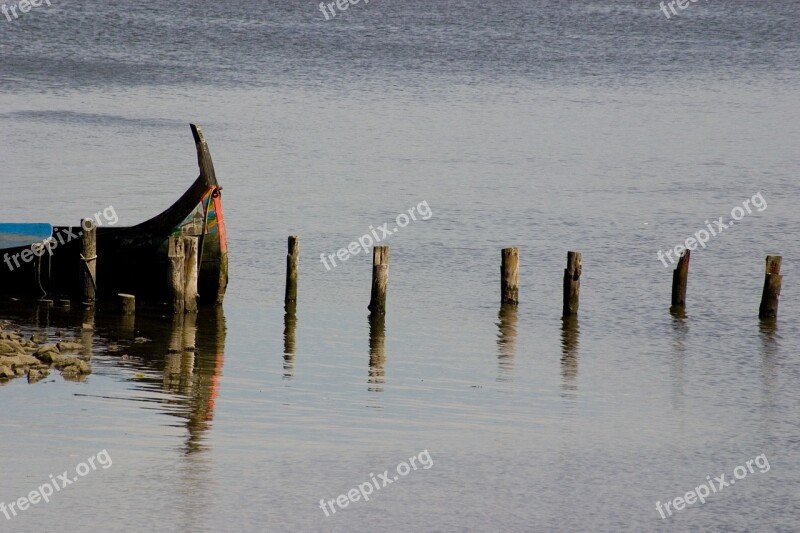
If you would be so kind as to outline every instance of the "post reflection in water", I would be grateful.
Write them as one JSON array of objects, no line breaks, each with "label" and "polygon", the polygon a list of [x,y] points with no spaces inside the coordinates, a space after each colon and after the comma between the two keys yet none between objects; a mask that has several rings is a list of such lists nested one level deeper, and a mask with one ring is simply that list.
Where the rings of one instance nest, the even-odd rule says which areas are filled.
[{"label": "post reflection in water", "polygon": [[191,453],[201,448],[201,441],[204,432],[208,429],[213,418],[215,402],[219,392],[219,385],[223,367],[226,335],[226,327],[224,313],[220,307],[197,315],[196,346],[194,387],[189,398],[190,408],[187,426],[190,435],[187,442],[186,453]]},{"label": "post reflection in water", "polygon": [[184,452],[189,454],[202,450],[204,434],[210,427],[214,412],[214,403],[217,396],[224,357],[226,331],[224,312],[220,309],[202,309],[197,314],[189,313],[172,317],[166,327],[158,327],[150,321],[142,321],[137,332],[153,342],[144,345],[154,356],[159,352],[164,354],[162,388],[173,396],[164,401],[172,406],[167,413],[185,419],[188,432]]},{"label": "post reflection in water", "polygon": [[497,337],[498,355],[498,374],[497,381],[507,381],[511,376],[516,355],[517,315],[517,306],[512,304],[502,304],[498,314],[498,333]]},{"label": "post reflection in water", "polygon": [[561,379],[561,386],[563,391],[573,393],[577,391],[578,359],[579,338],[580,330],[577,316],[562,317],[562,334]]},{"label": "post reflection in water", "polygon": [[777,320],[773,319],[759,320],[759,334],[761,341],[761,351],[763,357],[770,357],[775,356],[778,350],[778,337],[779,339]]},{"label": "post reflection in water", "polygon": [[83,347],[81,353],[87,360],[91,359],[93,353],[94,345],[95,312],[94,306],[86,306],[83,311],[82,315],[80,341]]},{"label": "post reflection in water", "polygon": [[283,378],[289,380],[293,379],[294,375],[296,346],[296,329],[297,325],[296,306],[296,302],[292,302],[285,305],[284,326],[284,357],[283,367],[284,371]]},{"label": "post reflection in water", "polygon": [[162,406],[165,414],[183,419],[188,433],[184,450],[187,454],[202,450],[204,434],[211,426],[224,358],[226,334],[225,317],[221,308],[212,309],[202,308],[199,313],[165,317],[160,311],[142,310],[133,317],[124,317],[99,307],[52,307],[47,303],[39,302],[34,308],[27,302],[11,303],[4,308],[4,316],[24,325],[41,342],[52,342],[63,338],[78,341],[83,345],[79,352],[86,356],[91,356],[98,372],[105,367],[107,372],[119,372],[123,369],[136,371],[130,380],[136,393],[128,399],[137,402],[145,402],[150,409],[155,401]]},{"label": "post reflection in water", "polygon": [[165,390],[179,394],[190,394],[192,385],[192,377],[194,373],[196,322],[196,315],[191,314],[173,316],[171,327],[168,352],[165,361],[163,381]]},{"label": "post reflection in water", "polygon": [[385,342],[385,316],[370,314],[369,318],[370,336],[369,365],[368,390],[372,392],[382,392],[385,381],[385,367],[386,358],[384,346]]},{"label": "post reflection in water", "polygon": [[[761,342],[760,352],[761,356],[761,369],[760,373],[761,383],[761,390],[764,404],[770,407],[770,413],[777,413],[781,411],[777,399],[781,396],[775,394],[780,382],[780,347],[779,343],[780,337],[778,330],[777,319],[759,320],[759,334]],[[762,419],[765,435],[774,432],[781,423],[778,417],[771,414]]]}]

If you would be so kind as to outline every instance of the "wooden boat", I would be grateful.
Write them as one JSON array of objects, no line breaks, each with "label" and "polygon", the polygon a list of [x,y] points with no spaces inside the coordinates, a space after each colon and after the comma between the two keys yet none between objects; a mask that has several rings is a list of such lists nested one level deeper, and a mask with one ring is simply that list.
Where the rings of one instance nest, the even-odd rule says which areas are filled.
[{"label": "wooden boat", "polygon": [[[228,282],[227,244],[220,186],[217,181],[209,150],[200,127],[192,124],[191,128],[196,145],[200,175],[184,194],[167,210],[147,221],[131,227],[97,226],[96,290],[98,299],[113,298],[119,293],[134,294],[140,301],[156,303],[168,302],[170,297],[168,258],[168,239],[174,235],[195,236],[199,238],[199,264],[198,289],[201,304],[221,305]],[[81,299],[86,263],[94,258],[82,258],[81,227],[53,227],[48,224],[0,224],[0,297],[12,297],[46,299]]]}]

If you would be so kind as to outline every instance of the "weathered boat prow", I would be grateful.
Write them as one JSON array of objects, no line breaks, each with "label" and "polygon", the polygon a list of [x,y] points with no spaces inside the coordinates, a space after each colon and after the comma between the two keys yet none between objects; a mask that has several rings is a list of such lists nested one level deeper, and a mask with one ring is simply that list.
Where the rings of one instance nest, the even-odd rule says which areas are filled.
[{"label": "weathered boat prow", "polygon": [[[119,293],[134,294],[141,302],[166,303],[170,297],[168,266],[168,240],[173,235],[196,236],[199,240],[199,258],[198,290],[201,304],[220,305],[224,298],[228,280],[227,243],[221,193],[208,147],[200,127],[192,124],[191,128],[196,145],[200,174],[191,186],[171,207],[151,219],[132,227],[97,227],[96,291],[99,299],[115,297]],[[24,253],[29,261],[5,261],[0,266],[0,295],[7,296],[59,299],[81,298],[82,276],[86,268],[79,237],[49,248],[27,242],[32,236],[23,234],[13,246],[0,249],[0,259],[19,257]],[[52,235],[82,235],[82,227],[56,227]],[[43,224],[28,231],[41,236]]]}]

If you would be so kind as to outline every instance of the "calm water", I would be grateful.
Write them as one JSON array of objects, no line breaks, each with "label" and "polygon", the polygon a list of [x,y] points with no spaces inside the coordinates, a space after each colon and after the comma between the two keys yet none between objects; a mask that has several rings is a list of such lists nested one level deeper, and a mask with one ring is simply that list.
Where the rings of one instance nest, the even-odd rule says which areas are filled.
[{"label": "calm water", "polygon": [[[0,501],[11,502],[104,449],[114,461],[10,520],[0,517],[2,531],[699,531],[793,531],[800,528],[800,327],[797,180],[800,134],[800,4],[794,1],[693,3],[668,21],[654,1],[361,2],[327,22],[314,2],[180,0],[152,6],[126,0],[54,0],[10,22],[0,17],[0,119],[4,221],[71,223],[112,204],[124,225],[145,220],[170,205],[198,173],[188,122],[202,124],[223,186],[231,256],[231,282],[223,314],[205,312],[186,325],[143,313],[133,324],[101,312],[95,319],[93,374],[83,383],[65,382],[58,374],[32,387],[20,379],[0,388]],[[392,234],[389,309],[384,326],[368,322],[370,259],[361,253],[328,272],[318,260],[425,200],[433,214]],[[672,274],[656,257],[760,191],[767,203],[692,255],[687,319],[674,319],[667,311]],[[34,335],[79,337],[82,312],[3,304],[0,313]],[[655,504],[673,499],[763,453],[771,470],[754,474],[662,521]],[[318,506],[427,449],[434,463],[327,517]],[[784,284],[777,327],[760,328],[757,317],[766,254],[783,254]],[[561,325],[561,281],[567,249],[584,253],[579,324]],[[501,313],[498,303],[499,248],[520,246],[521,303],[516,312]],[[300,299],[296,323],[286,322],[282,306],[286,245],[287,234],[301,235]],[[169,353],[179,343],[196,345],[196,352]]]}]

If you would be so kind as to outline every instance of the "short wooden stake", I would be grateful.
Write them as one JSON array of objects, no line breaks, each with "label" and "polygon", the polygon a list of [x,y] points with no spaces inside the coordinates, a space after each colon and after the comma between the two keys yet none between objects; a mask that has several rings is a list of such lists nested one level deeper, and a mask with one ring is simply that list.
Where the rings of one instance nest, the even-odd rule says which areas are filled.
[{"label": "short wooden stake", "polygon": [[389,266],[389,248],[387,244],[383,246],[375,246],[373,249],[373,270],[371,294],[371,300],[368,307],[372,314],[380,315],[384,315],[386,310],[386,302],[388,282]]},{"label": "short wooden stake", "polygon": [[96,225],[92,219],[82,219],[81,224],[82,228],[81,232],[82,246],[81,257],[82,267],[82,298],[84,303],[93,304],[96,298],[97,286],[96,270],[97,258]]},{"label": "short wooden stake", "polygon": [[519,260],[519,255],[517,247],[501,249],[501,303],[514,305],[518,304],[518,282]]},{"label": "short wooden stake", "polygon": [[168,249],[169,269],[169,285],[172,292],[171,305],[173,314],[183,314],[185,305],[184,291],[185,289],[185,261],[184,242],[182,236],[171,236],[169,239]]},{"label": "short wooden stake", "polygon": [[683,252],[673,273],[672,295],[671,302],[671,311],[675,313],[681,313],[685,308],[690,256],[691,251],[687,249]]},{"label": "short wooden stake", "polygon": [[582,271],[582,257],[580,252],[568,251],[568,262],[567,267],[564,272],[563,289],[563,310],[562,317],[575,316],[578,314],[579,304],[580,282],[580,278]]},{"label": "short wooden stake", "polygon": [[286,274],[285,303],[287,306],[297,301],[297,292],[300,248],[299,243],[299,236],[294,235],[288,237],[288,249],[286,261]]},{"label": "short wooden stake", "polygon": [[199,237],[184,237],[185,270],[184,309],[185,313],[195,313],[198,309],[198,285],[199,263]]},{"label": "short wooden stake", "polygon": [[130,316],[135,315],[135,296],[129,294],[119,293],[118,295],[120,302],[120,311],[122,315],[126,316]]},{"label": "short wooden stake", "polygon": [[765,280],[759,312],[759,319],[773,319],[777,317],[782,280],[783,275],[780,275],[780,271],[782,256],[767,256],[766,261],[766,269]]}]

